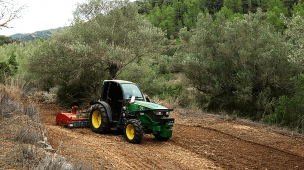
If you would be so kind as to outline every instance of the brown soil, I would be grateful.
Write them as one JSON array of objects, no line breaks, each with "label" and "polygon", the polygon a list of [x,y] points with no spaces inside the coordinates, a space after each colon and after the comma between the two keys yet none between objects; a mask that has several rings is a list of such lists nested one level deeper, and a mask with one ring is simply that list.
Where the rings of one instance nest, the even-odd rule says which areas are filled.
[{"label": "brown soil", "polygon": [[59,153],[69,159],[82,159],[99,169],[206,169],[292,169],[304,169],[304,138],[300,135],[290,135],[274,129],[270,127],[262,126],[234,121],[228,121],[222,120],[215,116],[206,114],[199,116],[192,114],[191,116],[179,113],[178,110],[170,115],[176,119],[173,129],[173,136],[166,142],[162,142],[155,140],[153,135],[144,135],[143,140],[140,145],[127,143],[121,132],[113,130],[108,134],[97,134],[93,132],[88,128],[69,129],[55,124],[55,119],[58,112],[65,111],[54,105],[48,105],[42,105],[40,111],[44,125],[49,128],[49,141],[55,150],[61,145],[57,153]]}]

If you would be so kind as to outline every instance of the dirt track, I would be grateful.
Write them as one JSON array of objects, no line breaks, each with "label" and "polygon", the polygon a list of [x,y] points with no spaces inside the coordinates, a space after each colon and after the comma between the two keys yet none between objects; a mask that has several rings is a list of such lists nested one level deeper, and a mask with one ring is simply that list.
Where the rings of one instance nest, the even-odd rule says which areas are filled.
[{"label": "dirt track", "polygon": [[285,134],[267,127],[262,127],[229,121],[223,121],[211,115],[207,115],[199,117],[194,117],[184,116],[178,113],[172,113],[172,117],[176,119],[173,130],[173,136],[168,142],[160,142],[154,139],[153,135],[145,135],[141,144],[137,145],[128,143],[125,139],[121,132],[113,131],[105,135],[95,133],[88,129],[69,129],[56,125],[55,120],[56,114],[60,111],[64,111],[53,105],[42,105],[40,112],[42,114],[44,123],[49,129],[49,141],[55,150],[58,148],[60,141],[62,141],[61,147],[58,153],[69,159],[83,159],[100,169],[104,168],[113,169],[267,169],[304,169],[304,138],[300,136]]}]

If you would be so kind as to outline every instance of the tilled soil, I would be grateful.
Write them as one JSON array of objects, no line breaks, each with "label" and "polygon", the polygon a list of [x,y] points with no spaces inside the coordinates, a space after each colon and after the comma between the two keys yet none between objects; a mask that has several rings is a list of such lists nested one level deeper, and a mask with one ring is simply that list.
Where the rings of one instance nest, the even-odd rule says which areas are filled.
[{"label": "tilled soil", "polygon": [[164,142],[157,141],[154,136],[145,134],[141,144],[131,144],[127,142],[121,132],[113,130],[107,134],[98,134],[93,132],[88,128],[80,129],[82,128],[70,129],[57,125],[55,121],[57,113],[65,110],[61,110],[55,105],[42,105],[40,111],[45,126],[49,128],[49,141],[54,149],[58,149],[57,153],[62,155],[69,159],[83,160],[99,169],[304,169],[304,140],[303,136],[297,135],[298,136],[281,133],[268,127],[263,127],[237,122],[221,120],[211,115],[207,115],[199,117],[193,117],[180,114],[176,111],[170,115],[176,119],[173,129],[173,136],[168,141]]}]

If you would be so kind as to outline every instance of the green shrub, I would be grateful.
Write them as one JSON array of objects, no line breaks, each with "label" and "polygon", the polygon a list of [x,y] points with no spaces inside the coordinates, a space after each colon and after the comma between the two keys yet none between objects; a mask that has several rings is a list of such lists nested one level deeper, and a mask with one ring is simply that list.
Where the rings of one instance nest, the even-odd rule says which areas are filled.
[{"label": "green shrub", "polygon": [[272,109],[271,104],[272,98],[284,95],[291,96],[293,92],[294,83],[289,79],[300,73],[301,69],[294,62],[289,62],[288,57],[292,51],[291,50],[292,44],[286,42],[285,38],[281,34],[276,32],[274,28],[268,21],[268,15],[259,9],[256,13],[245,14],[243,20],[236,16],[232,22],[219,12],[215,22],[208,13],[205,17],[202,13],[198,16],[197,27],[190,31],[192,35],[188,44],[186,44],[186,50],[173,55],[182,66],[182,71],[188,79],[190,85],[199,90],[200,106],[210,111],[219,111],[224,110],[230,113],[237,111],[242,117],[249,117],[254,120],[258,120],[272,113]]},{"label": "green shrub", "polygon": [[275,110],[274,114],[272,114],[266,117],[263,121],[270,124],[276,124],[282,126],[287,126],[291,128],[303,128],[304,114],[303,109],[304,111],[304,74],[301,74],[291,79],[292,81],[296,82],[297,86],[295,88],[296,93],[294,97],[281,96],[278,100],[274,100],[273,103]]},{"label": "green shrub", "polygon": [[18,63],[16,60],[16,55],[13,53],[11,53],[10,57],[7,62],[3,61],[5,62],[0,62],[0,82],[6,81],[7,78],[11,76],[14,76],[17,72],[19,64]]},{"label": "green shrub", "polygon": [[166,49],[164,53],[162,53],[164,54],[162,55],[173,56],[175,52],[176,52],[178,48],[176,47],[169,48],[171,47],[166,47]]},{"label": "green shrub", "polygon": [[135,83],[139,86],[143,93],[144,93],[150,96],[148,97],[152,97],[154,96],[162,93],[167,82],[166,78],[164,77],[167,75],[160,75],[159,73],[158,66],[153,66],[153,63],[150,58],[146,57],[144,57],[141,62],[137,63],[135,62],[127,66],[118,77],[118,79],[121,79],[130,81]]},{"label": "green shrub", "polygon": [[179,35],[181,38],[183,40],[187,42],[189,42],[191,37],[191,35],[189,31],[188,32],[186,27],[182,28],[181,27],[179,34]]},{"label": "green shrub", "polygon": [[158,74],[169,74],[169,70],[166,63],[163,62],[159,64],[158,67]]},{"label": "green shrub", "polygon": [[182,84],[180,82],[179,84],[175,84],[167,85],[165,86],[163,91],[161,95],[159,95],[159,97],[162,101],[163,100],[170,98],[175,98],[175,99],[180,96],[184,88]]},{"label": "green shrub", "polygon": [[61,104],[65,106],[69,107],[73,105],[80,105],[84,103],[85,101],[89,101],[94,98],[100,97],[100,94],[102,93],[94,93],[94,90],[89,87],[82,85],[84,84],[77,83],[76,84],[66,85],[68,86],[63,86],[58,89],[57,96],[57,101]]}]

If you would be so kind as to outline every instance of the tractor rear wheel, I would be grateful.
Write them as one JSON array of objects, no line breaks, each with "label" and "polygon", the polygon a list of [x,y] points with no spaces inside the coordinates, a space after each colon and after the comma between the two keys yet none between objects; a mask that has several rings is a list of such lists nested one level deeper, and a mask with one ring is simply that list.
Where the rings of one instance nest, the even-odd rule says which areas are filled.
[{"label": "tractor rear wheel", "polygon": [[90,128],[91,128],[93,132],[100,133],[105,133],[110,130],[110,124],[109,119],[107,115],[106,110],[101,104],[95,104],[92,108],[91,112],[89,116],[89,120]]},{"label": "tractor rear wheel", "polygon": [[163,137],[158,134],[156,135],[154,135],[157,140],[162,141],[166,141],[171,137]]},{"label": "tractor rear wheel", "polygon": [[131,119],[127,121],[124,128],[124,134],[126,138],[129,143],[134,143],[139,144],[141,142],[143,135],[143,129],[140,121],[135,119]]}]

